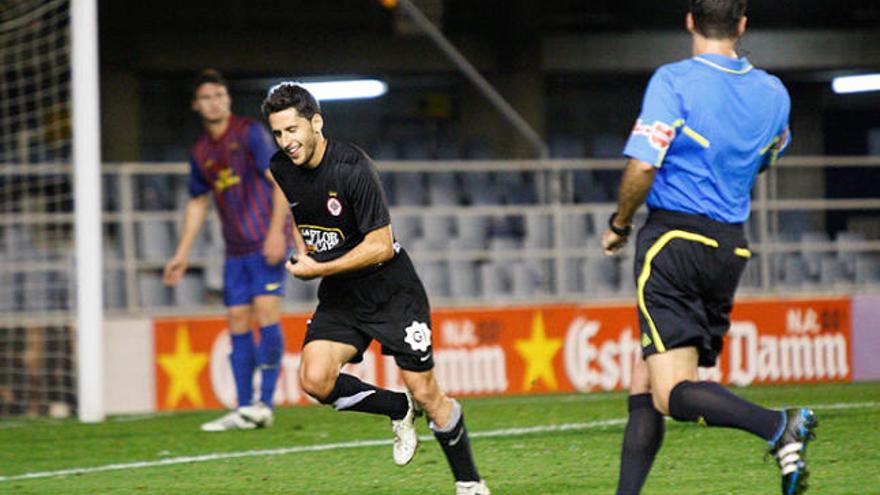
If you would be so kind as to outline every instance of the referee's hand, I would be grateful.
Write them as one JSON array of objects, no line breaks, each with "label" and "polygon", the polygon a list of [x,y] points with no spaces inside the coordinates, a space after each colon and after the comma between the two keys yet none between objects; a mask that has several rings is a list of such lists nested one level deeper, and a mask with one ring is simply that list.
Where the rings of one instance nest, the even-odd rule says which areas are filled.
[{"label": "referee's hand", "polygon": [[612,256],[618,254],[621,249],[625,246],[628,240],[628,236],[620,236],[608,228],[603,235],[602,242],[603,249],[606,256]]}]

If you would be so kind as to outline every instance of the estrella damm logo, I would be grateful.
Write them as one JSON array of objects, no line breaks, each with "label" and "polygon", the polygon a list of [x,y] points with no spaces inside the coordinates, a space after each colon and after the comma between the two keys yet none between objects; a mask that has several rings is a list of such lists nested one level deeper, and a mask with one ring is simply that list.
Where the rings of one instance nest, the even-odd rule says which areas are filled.
[{"label": "estrella damm logo", "polygon": [[299,229],[309,253],[319,253],[331,250],[344,241],[345,237],[341,230],[336,228],[329,228],[312,225],[298,225]]},{"label": "estrella damm logo", "polygon": [[221,192],[232,186],[240,183],[241,179],[239,176],[235,175],[234,170],[230,168],[219,170],[217,178],[214,182],[214,188],[217,192]]}]

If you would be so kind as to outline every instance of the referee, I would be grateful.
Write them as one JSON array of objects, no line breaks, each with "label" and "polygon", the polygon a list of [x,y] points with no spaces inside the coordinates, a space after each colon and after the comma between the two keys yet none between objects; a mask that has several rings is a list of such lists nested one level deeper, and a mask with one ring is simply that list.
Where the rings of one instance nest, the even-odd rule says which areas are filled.
[{"label": "referee", "polygon": [[[474,463],[460,403],[441,392],[434,375],[429,300],[406,252],[393,239],[389,212],[376,169],[363,151],[352,145],[325,138],[319,104],[306,89],[293,83],[282,83],[271,89],[261,108],[280,150],[272,157],[270,171],[287,199],[308,253],[296,254],[286,266],[290,273],[300,279],[322,278],[318,294],[319,304],[307,327],[300,367],[300,383],[307,394],[334,408],[389,416],[394,434],[393,459],[400,466],[410,462],[419,444],[413,422],[421,407],[430,419],[430,426],[447,459],[454,476],[457,495],[489,495],[489,489],[479,475]],[[383,354],[393,355],[409,394],[380,389],[340,370],[347,362],[359,362],[373,338],[380,342]]]},{"label": "referee", "polygon": [[623,152],[629,158],[621,183],[617,212],[611,216],[602,243],[608,256],[622,248],[630,237],[632,216],[644,201],[650,213],[636,240],[635,277],[644,361],[635,363],[629,401],[629,416],[623,442],[618,494],[638,494],[664,437],[663,414],[679,421],[700,421],[710,426],[733,427],[766,439],[781,469],[783,495],[805,493],[807,473],[804,455],[807,443],[815,436],[816,418],[811,410],[803,408],[782,411],[766,409],[738,397],[718,383],[698,380],[698,366],[714,367],[728,328],[734,294],[750,254],[742,225],[749,217],[751,188],[758,174],[773,164],[789,143],[788,121],[790,106],[789,95],[779,79],[755,67],[734,50],[746,27],[746,0],[691,0],[685,24],[693,39],[693,57],[657,68],[646,89],[641,112]]}]

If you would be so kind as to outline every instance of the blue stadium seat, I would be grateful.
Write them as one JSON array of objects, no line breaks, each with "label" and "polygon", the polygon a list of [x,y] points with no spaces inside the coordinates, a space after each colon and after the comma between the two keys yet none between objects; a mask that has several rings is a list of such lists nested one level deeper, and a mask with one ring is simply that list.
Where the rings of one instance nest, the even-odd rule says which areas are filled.
[{"label": "blue stadium seat", "polygon": [[162,277],[160,272],[143,272],[138,274],[138,286],[140,294],[140,303],[142,307],[160,307],[167,306],[170,300],[168,288],[162,283]]}]

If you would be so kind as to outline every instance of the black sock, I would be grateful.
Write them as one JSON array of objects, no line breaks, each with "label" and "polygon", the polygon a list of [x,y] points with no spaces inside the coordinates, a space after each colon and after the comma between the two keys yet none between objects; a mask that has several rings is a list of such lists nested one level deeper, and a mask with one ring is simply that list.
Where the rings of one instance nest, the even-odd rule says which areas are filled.
[{"label": "black sock", "polygon": [[628,400],[628,407],[629,413],[622,447],[617,495],[635,495],[639,493],[650,470],[654,459],[662,443],[665,429],[663,416],[653,406],[651,393],[631,395]]},{"label": "black sock", "polygon": [[334,387],[329,396],[320,401],[324,404],[332,405],[338,410],[348,410],[389,416],[393,420],[402,419],[406,414],[409,407],[405,393],[395,392],[379,388],[364,382],[349,374],[340,373]]},{"label": "black sock", "polygon": [[680,421],[694,421],[702,418],[707,425],[737,428],[754,434],[768,441],[774,438],[784,423],[784,415],[779,411],[764,408],[740,398],[718,383],[706,381],[699,382],[683,381],[672,389],[669,399],[669,409],[671,417]]},{"label": "black sock", "polygon": [[447,459],[456,481],[479,481],[480,477],[474,462],[460,404],[453,400],[453,411],[448,425],[441,429],[431,421],[430,426]]}]

